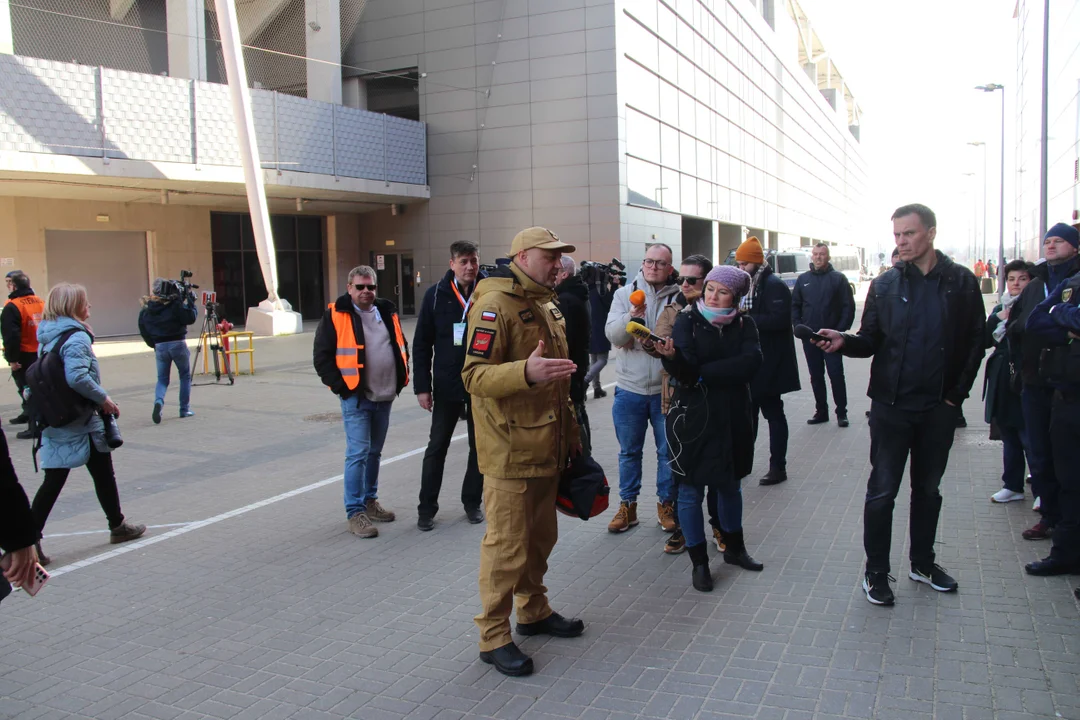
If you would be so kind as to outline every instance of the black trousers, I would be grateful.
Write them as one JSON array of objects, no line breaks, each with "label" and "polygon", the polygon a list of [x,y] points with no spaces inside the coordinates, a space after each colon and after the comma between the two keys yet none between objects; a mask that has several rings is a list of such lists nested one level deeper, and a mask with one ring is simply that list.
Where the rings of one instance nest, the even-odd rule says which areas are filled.
[{"label": "black trousers", "polygon": [[473,422],[468,401],[441,400],[435,393],[432,413],[432,421],[428,446],[424,456],[418,510],[419,517],[433,518],[439,510],[438,498],[441,489],[447,452],[457,424],[464,410],[466,415],[469,449],[466,471],[461,490],[461,502],[466,509],[481,507],[483,488],[483,477],[478,468],[477,462]]},{"label": "black trousers", "polygon": [[904,469],[910,453],[911,506],[910,511],[910,562],[922,568],[935,562],[934,544],[942,500],[939,488],[953,442],[959,409],[942,402],[930,410],[915,412],[900,410],[880,402],[872,402],[870,414],[871,460],[872,469],[868,482],[864,508],[864,543],[867,572],[891,572],[890,557],[893,510],[902,483]]},{"label": "black trousers", "polygon": [[15,383],[19,397],[21,410],[23,414],[27,414],[26,402],[23,398],[23,391],[26,385],[26,371],[30,364],[36,361],[37,357],[35,353],[30,353],[18,352],[19,357],[18,361],[21,366],[19,370],[12,370],[12,377]]},{"label": "black trousers", "polygon": [[786,470],[786,455],[789,439],[789,430],[781,395],[763,397],[753,397],[753,430],[755,442],[757,438],[759,415],[764,416],[769,425],[770,469],[781,470]]},{"label": "black trousers", "polygon": [[[111,454],[98,451],[88,436],[87,440],[90,444],[90,456],[86,467],[92,479],[98,500],[106,516],[110,530],[123,524],[124,518],[121,509]],[[71,472],[66,468],[44,469],[44,479],[33,500],[31,509],[39,528],[43,530],[48,517]]]},{"label": "black trousers", "polygon": [[843,366],[843,356],[839,353],[826,353],[809,342],[804,340],[803,346],[809,372],[813,393],[815,398],[816,414],[823,417],[828,415],[828,399],[825,382],[825,375],[827,370],[833,393],[837,418],[847,417],[847,398],[846,383]]},{"label": "black trousers", "polygon": [[1080,562],[1080,477],[1076,465],[1076,448],[1080,446],[1080,396],[1065,397],[1058,391],[1054,396],[1050,431],[1054,466],[1057,480],[1057,507],[1059,518],[1054,528],[1051,556],[1073,564]]}]

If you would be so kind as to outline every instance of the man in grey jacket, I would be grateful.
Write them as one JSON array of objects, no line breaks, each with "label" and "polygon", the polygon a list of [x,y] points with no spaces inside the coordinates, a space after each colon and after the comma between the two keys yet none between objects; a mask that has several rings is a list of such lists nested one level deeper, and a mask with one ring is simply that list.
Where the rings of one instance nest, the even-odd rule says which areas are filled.
[{"label": "man in grey jacket", "polygon": [[[659,525],[668,533],[677,528],[674,504],[675,490],[669,465],[662,402],[661,361],[647,354],[640,341],[626,332],[627,322],[639,322],[653,329],[661,312],[678,294],[679,288],[672,278],[673,260],[671,248],[658,242],[648,247],[640,272],[632,282],[615,292],[605,327],[606,336],[613,346],[616,368],[616,387],[612,413],[619,446],[619,478],[620,508],[608,527],[609,532],[619,533],[637,525],[637,500],[642,484],[642,456],[647,425],[651,423],[657,451],[657,517]],[[631,299],[640,299],[643,294],[644,303],[635,303]]]}]

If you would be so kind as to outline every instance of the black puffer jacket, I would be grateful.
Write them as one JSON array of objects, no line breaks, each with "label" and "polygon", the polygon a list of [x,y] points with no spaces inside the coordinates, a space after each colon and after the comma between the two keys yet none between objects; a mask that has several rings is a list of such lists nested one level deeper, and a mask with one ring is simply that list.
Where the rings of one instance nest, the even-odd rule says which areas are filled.
[{"label": "black puffer jacket", "polygon": [[577,403],[584,403],[586,389],[584,378],[588,370],[591,332],[591,323],[589,301],[589,289],[579,276],[573,275],[554,288],[565,320],[567,341],[570,357],[577,365],[577,369],[571,378],[570,393],[571,400]]},{"label": "black puffer jacket", "polygon": [[[348,388],[337,365],[337,336],[332,315],[334,311],[350,313],[356,344],[361,347],[358,353],[358,359],[362,366],[364,362],[364,334],[362,320],[354,310],[351,297],[347,292],[336,300],[334,307],[326,310],[316,330],[313,345],[313,365],[322,382],[336,394],[345,399],[357,395],[358,401],[364,397],[364,385],[361,376],[361,383],[355,391]],[[398,395],[408,382],[408,369],[395,335],[395,325],[396,307],[390,300],[376,298],[375,306],[389,335],[394,357],[397,374],[396,392]],[[408,355],[408,343],[405,344],[406,359]]]},{"label": "black puffer jacket", "polygon": [[463,337],[461,345],[454,345],[453,325],[463,321],[463,309],[452,286],[455,277],[452,270],[448,270],[443,278],[425,292],[417,321],[412,345],[415,393],[437,393],[440,399],[452,402],[461,402],[467,398],[461,378],[465,357],[467,335]]},{"label": "black puffer jacket", "polygon": [[186,339],[187,327],[197,320],[197,311],[193,296],[183,300],[165,301],[155,300],[149,301],[139,314],[138,322],[140,333],[147,345],[153,347],[160,343]]},{"label": "black puffer jacket", "polygon": [[908,297],[908,273],[919,271],[906,263],[900,263],[873,281],[867,297],[860,329],[856,334],[845,334],[842,354],[851,357],[873,357],[868,395],[873,400],[891,405],[896,402],[903,357],[906,352],[921,353],[943,351],[945,357],[941,398],[959,406],[968,396],[985,353],[985,321],[983,299],[974,274],[936,250],[941,278],[937,288],[945,314],[942,336],[944,348],[908,347],[908,333],[915,318],[910,317]]},{"label": "black puffer jacket", "polygon": [[848,280],[841,272],[834,270],[830,262],[820,271],[815,269],[802,274],[798,278],[792,291],[792,325],[804,324],[814,331],[824,328],[834,329],[843,332],[847,331],[853,323],[855,311],[855,302]]},{"label": "black puffer jacket", "polygon": [[760,276],[754,286],[752,304],[749,314],[757,327],[763,361],[751,384],[751,392],[754,398],[776,396],[800,390],[800,380],[791,321],[792,295],[785,282],[775,275],[772,268],[766,264],[759,269]]},{"label": "black puffer jacket", "polygon": [[1014,361],[1019,363],[1023,386],[1048,387],[1048,383],[1038,374],[1041,352],[1048,346],[1042,340],[1026,333],[1026,322],[1032,311],[1040,303],[1062,282],[1080,271],[1080,256],[1075,256],[1071,261],[1052,267],[1046,263],[1033,266],[1031,270],[1032,280],[1023,290],[1021,296],[1011,309],[1006,328],[1006,335],[1009,340]]}]

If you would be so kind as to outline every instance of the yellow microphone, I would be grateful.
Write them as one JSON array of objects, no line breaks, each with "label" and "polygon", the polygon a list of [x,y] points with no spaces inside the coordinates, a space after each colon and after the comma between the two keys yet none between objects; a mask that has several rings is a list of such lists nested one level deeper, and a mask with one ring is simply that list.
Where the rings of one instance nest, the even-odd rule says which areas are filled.
[{"label": "yellow microphone", "polygon": [[634,321],[627,322],[625,329],[627,333],[643,341],[650,340],[655,343],[661,343],[665,342],[665,338],[660,337],[654,334],[642,323]]}]

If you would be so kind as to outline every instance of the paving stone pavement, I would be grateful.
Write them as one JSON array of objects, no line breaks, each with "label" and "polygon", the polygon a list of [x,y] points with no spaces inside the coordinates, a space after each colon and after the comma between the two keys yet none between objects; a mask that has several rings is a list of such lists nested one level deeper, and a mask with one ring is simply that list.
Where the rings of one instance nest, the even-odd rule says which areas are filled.
[{"label": "paving stone pavement", "polygon": [[[18,593],[0,605],[0,717],[27,720],[360,718],[366,720],[490,718],[544,720],[880,718],[971,720],[979,718],[1080,718],[1080,631],[1072,578],[1027,578],[1021,565],[1047,551],[1048,544],[1024,542],[1018,533],[1034,521],[1029,502],[995,506],[987,498],[1000,487],[1000,445],[988,441],[980,401],[968,401],[942,489],[945,499],[938,539],[939,561],[959,579],[959,593],[939,594],[906,578],[907,493],[898,502],[892,539],[898,605],[886,609],[869,605],[858,588],[862,564],[861,511],[868,466],[867,361],[847,361],[852,427],[804,425],[814,408],[809,388],[785,398],[791,431],[788,483],[765,489],[755,483],[767,464],[764,433],[757,446],[757,470],[745,483],[745,527],[750,550],[766,569],[753,574],[713,560],[718,587],[709,595],[691,589],[689,559],[660,552],[665,535],[650,521],[620,536],[604,531],[612,511],[587,523],[560,516],[560,536],[547,577],[553,607],[587,621],[586,635],[575,640],[522,639],[538,668],[532,677],[508,679],[476,659],[477,553],[484,526],[468,525],[456,498],[466,456],[463,441],[452,445],[435,532],[417,531],[415,505],[429,420],[408,389],[395,404],[381,479],[381,500],[399,514],[373,541],[347,533],[339,479],[344,445],[336,402],[311,370],[309,335],[257,341],[257,374],[229,387],[196,387],[193,419],[178,420],[173,386],[162,425],[150,423],[154,365],[148,353],[103,358],[104,381],[121,407],[125,445],[115,456],[124,510],[131,519],[155,526],[140,542],[111,547],[88,475],[75,470],[45,530],[56,576],[36,599]],[[597,457],[616,483],[617,457],[608,399],[589,401]],[[26,444],[5,427],[21,479],[30,494],[38,487]],[[13,388],[0,397],[2,417],[14,415]],[[655,456],[646,459],[646,494],[654,488]],[[645,494],[641,516],[651,519],[651,497]]]}]

